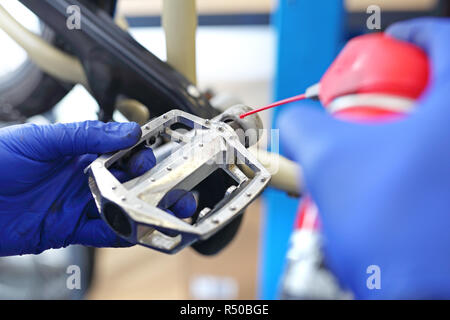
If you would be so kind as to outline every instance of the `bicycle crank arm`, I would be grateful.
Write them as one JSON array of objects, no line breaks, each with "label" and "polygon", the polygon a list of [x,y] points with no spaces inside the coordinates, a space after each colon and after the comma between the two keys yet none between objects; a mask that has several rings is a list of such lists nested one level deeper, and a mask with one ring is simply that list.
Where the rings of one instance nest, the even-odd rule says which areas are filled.
[{"label": "bicycle crank arm", "polygon": [[[263,191],[270,179],[270,174],[245,147],[258,141],[258,134],[263,125],[257,116],[241,121],[238,116],[249,108],[244,106],[235,106],[212,120],[206,120],[179,110],[173,110],[151,121],[142,128],[142,138],[134,147],[111,154],[102,155],[85,170],[89,173],[89,184],[101,216],[115,232],[131,243],[138,244],[168,253],[174,253],[198,241],[210,238],[240,214]],[[178,199],[173,199],[168,204],[169,194],[176,191],[180,194],[196,190],[199,184],[220,168],[236,182],[228,188],[223,197],[211,208],[199,208],[194,220],[188,221],[180,219],[164,211]],[[171,151],[153,168],[141,176],[124,183],[119,182],[109,170],[113,165],[143,146],[152,146],[159,140],[171,141]],[[251,174],[245,173],[239,168],[243,165],[251,169]],[[186,127],[190,129],[183,132],[176,126]]]}]

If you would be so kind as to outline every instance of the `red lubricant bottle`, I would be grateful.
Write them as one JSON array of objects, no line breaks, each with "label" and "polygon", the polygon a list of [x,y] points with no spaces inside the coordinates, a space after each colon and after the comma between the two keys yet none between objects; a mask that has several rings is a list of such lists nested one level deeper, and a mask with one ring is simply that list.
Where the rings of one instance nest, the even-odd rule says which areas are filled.
[{"label": "red lubricant bottle", "polygon": [[[429,64],[426,54],[419,48],[411,44],[393,39],[381,33],[356,37],[348,43],[321,79],[319,87],[319,99],[328,111],[341,120],[373,124],[396,120],[413,111],[415,101],[423,92],[428,84],[429,74]],[[288,299],[347,299],[352,297],[352,293],[341,288],[337,280],[327,267],[323,254],[318,209],[310,197],[306,195],[300,204],[294,231],[290,240],[290,247],[287,257],[287,265],[281,285],[281,298]]]}]

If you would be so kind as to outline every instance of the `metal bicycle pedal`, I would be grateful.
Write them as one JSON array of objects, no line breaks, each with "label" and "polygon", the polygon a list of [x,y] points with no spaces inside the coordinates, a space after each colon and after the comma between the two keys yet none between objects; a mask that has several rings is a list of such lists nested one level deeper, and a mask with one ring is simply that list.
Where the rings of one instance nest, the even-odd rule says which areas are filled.
[{"label": "metal bicycle pedal", "polygon": [[[211,120],[206,120],[179,110],[173,110],[151,121],[142,127],[142,137],[134,147],[111,154],[102,155],[85,170],[89,173],[89,184],[101,216],[115,232],[128,241],[168,253],[174,253],[199,240],[205,240],[215,234],[241,213],[264,190],[270,179],[269,173],[243,145],[248,142],[237,134],[236,128],[260,130],[262,125],[258,117],[254,122],[239,123],[238,115],[249,108],[244,106],[237,106]],[[202,208],[196,221],[191,222],[180,219],[168,213],[161,208],[161,202],[167,200],[167,195],[174,190],[190,191],[218,169],[224,170],[237,184],[228,188],[223,198],[212,208]],[[160,139],[172,140],[171,151],[150,170],[141,176],[121,184],[108,169],[145,143],[151,144]],[[240,168],[244,164],[252,170],[253,176],[247,176]],[[173,128],[179,125],[191,129],[183,133]]]}]

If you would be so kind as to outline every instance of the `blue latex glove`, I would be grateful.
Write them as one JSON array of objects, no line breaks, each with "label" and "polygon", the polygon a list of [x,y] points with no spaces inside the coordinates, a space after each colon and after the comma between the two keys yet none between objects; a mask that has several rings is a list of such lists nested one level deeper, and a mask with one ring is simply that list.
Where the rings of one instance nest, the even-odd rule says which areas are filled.
[{"label": "blue latex glove", "polygon": [[[0,130],[0,256],[39,253],[47,249],[64,247],[73,244],[101,247],[114,247],[129,246],[130,244],[115,234],[100,217],[96,208],[88,185],[87,178],[83,171],[99,154],[127,148],[132,146],[140,139],[141,133],[140,127],[135,123],[103,123],[96,120],[78,123],[48,125],[40,126],[31,124],[8,127]],[[118,179],[122,181],[139,176],[154,166],[156,161],[151,149],[144,149],[133,155],[127,163],[111,170]],[[192,215],[195,211],[196,204],[192,194],[187,193],[170,209],[181,218]]]},{"label": "blue latex glove", "polygon": [[[387,32],[394,37],[419,45],[428,53],[432,66],[432,76],[430,86],[416,104],[417,112],[403,120],[386,124],[370,125],[355,124],[337,120],[319,108],[303,103],[284,111],[278,124],[281,129],[282,143],[289,155],[300,163],[303,168],[307,187],[320,210],[325,240],[325,254],[327,263],[343,285],[352,289],[357,298],[450,298],[450,81],[450,21],[446,19],[419,19],[394,25]],[[371,274],[366,272],[369,265],[379,265],[381,273],[381,290],[369,290],[365,284]]]}]

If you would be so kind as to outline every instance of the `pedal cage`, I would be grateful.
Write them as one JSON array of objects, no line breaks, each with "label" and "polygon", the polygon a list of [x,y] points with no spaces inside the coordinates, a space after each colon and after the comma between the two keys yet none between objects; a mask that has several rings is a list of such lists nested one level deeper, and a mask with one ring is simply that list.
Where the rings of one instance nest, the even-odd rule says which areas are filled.
[{"label": "pedal cage", "polygon": [[[171,111],[151,121],[142,127],[142,136],[139,142],[131,148],[112,154],[102,155],[85,170],[89,175],[89,184],[101,216],[116,233],[131,243],[138,244],[167,253],[174,253],[199,240],[205,240],[216,233],[241,213],[264,190],[270,179],[270,174],[244,146],[235,131],[226,123],[216,120],[206,120],[179,110]],[[176,190],[190,191],[218,169],[222,169],[236,181],[236,186],[230,187],[222,199],[212,208],[202,208],[198,218],[193,224],[165,212],[159,205],[169,192]],[[124,183],[119,182],[108,169],[143,144],[151,142],[160,137],[176,142],[177,147],[153,168],[139,177]],[[172,127],[179,125],[193,129],[183,134]],[[239,168],[243,165],[249,167],[254,175],[250,177]]]}]

